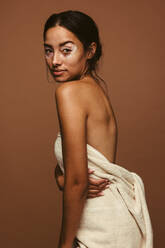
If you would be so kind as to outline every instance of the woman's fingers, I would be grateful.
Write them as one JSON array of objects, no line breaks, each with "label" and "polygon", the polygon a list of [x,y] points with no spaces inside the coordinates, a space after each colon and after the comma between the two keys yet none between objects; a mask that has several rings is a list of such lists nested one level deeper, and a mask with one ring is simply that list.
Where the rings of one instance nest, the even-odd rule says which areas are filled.
[{"label": "woman's fingers", "polygon": [[95,179],[91,177],[89,177],[89,187],[88,185],[89,189],[101,189],[105,188],[105,186],[109,185],[111,182],[109,180],[105,179]]},{"label": "woman's fingers", "polygon": [[[100,179],[95,179],[89,176],[89,180],[90,184],[96,185],[96,186],[106,182],[110,182],[108,181],[110,180],[102,178]],[[95,171],[89,168],[88,169],[88,173],[89,175],[93,173]]]},{"label": "woman's fingers", "polygon": [[97,197],[102,196],[104,195],[103,191],[107,188],[109,188],[109,186],[106,186],[104,189],[100,190],[88,190],[87,198],[93,198]]},{"label": "woman's fingers", "polygon": [[97,190],[105,188],[108,184],[109,186],[109,183],[105,182],[102,183],[98,185],[94,185],[89,183],[88,189],[97,189],[95,190],[99,189]]},{"label": "woman's fingers", "polygon": [[95,193],[93,194],[98,193],[110,187],[108,186],[110,185],[104,185],[103,187],[97,188],[88,187],[88,193]]},{"label": "woman's fingers", "polygon": [[[108,188],[111,183],[108,179],[100,178],[102,179],[96,179],[89,176],[88,178],[89,182],[88,189],[88,193],[87,198],[93,198],[98,197],[103,195],[105,194],[101,191],[103,191]],[[95,170],[88,169],[88,173],[89,175],[93,173],[94,171]]]},{"label": "woman's fingers", "polygon": [[104,183],[108,183],[110,181],[108,180],[103,178],[101,179],[95,179],[91,177],[89,177],[89,184],[93,185],[98,186]]}]

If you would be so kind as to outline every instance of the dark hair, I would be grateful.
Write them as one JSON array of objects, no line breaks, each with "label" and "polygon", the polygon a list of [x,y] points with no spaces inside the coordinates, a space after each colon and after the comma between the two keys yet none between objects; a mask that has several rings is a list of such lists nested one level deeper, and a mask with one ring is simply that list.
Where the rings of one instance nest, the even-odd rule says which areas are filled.
[{"label": "dark hair", "polygon": [[102,54],[102,46],[100,41],[98,28],[94,20],[89,16],[79,11],[75,11],[69,10],[64,12],[56,13],[52,14],[45,23],[43,35],[43,39],[45,42],[46,37],[46,33],[48,29],[54,27],[58,25],[64,27],[73,33],[82,43],[85,51],[87,50],[92,42],[95,42],[97,46],[96,51],[92,58],[88,60],[88,72],[95,78],[98,83],[100,78],[100,80],[106,85],[104,81],[101,77],[99,77],[96,71],[98,67],[98,62]]}]

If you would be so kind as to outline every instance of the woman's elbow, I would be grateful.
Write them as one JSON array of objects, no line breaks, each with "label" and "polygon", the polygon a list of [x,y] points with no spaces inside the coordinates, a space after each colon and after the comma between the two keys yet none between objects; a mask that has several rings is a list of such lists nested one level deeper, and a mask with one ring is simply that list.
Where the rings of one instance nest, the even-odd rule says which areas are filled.
[{"label": "woman's elbow", "polygon": [[72,185],[72,188],[73,192],[77,193],[80,197],[81,198],[86,198],[88,193],[88,184],[86,183],[78,183],[80,184],[76,184]]},{"label": "woman's elbow", "polygon": [[77,192],[82,195],[82,197],[87,195],[88,191],[88,179],[80,180],[75,179],[75,180],[70,181],[72,182],[67,182],[66,180],[66,183],[64,187],[70,188],[73,192]]}]

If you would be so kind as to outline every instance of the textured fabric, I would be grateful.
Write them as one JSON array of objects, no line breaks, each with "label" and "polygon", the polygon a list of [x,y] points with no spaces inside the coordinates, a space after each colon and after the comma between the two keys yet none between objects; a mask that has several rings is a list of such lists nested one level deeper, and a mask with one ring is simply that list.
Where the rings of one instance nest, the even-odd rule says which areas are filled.
[{"label": "textured fabric", "polygon": [[[153,234],[151,222],[145,197],[145,191],[143,182],[140,176],[133,172],[131,172],[121,166],[111,162],[100,152],[87,143],[88,168],[95,170],[91,177],[96,178],[107,178],[112,182],[108,188],[104,190],[104,196],[87,199],[83,211],[79,228],[76,235],[77,240],[74,248],[80,247],[81,248],[153,248]],[[61,170],[65,173],[63,164],[62,147],[62,141],[60,132],[59,132],[56,139],[54,149],[57,160]]]}]

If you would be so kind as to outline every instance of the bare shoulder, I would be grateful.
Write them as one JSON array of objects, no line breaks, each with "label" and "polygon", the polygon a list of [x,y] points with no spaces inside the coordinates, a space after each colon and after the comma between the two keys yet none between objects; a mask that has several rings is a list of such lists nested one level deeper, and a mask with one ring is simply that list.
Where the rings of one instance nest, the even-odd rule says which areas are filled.
[{"label": "bare shoulder", "polygon": [[63,83],[59,86],[58,87],[55,92],[55,94],[58,98],[59,97],[62,95],[70,93],[74,90],[76,90],[77,86],[77,84],[80,84],[80,81],[76,80],[77,81],[72,81]]},{"label": "bare shoulder", "polygon": [[88,81],[78,80],[74,80],[76,81],[71,81],[64,83],[57,88],[55,92],[55,97],[57,102],[66,101],[73,101],[78,103],[81,104],[81,107],[89,104],[88,103],[88,102],[92,93],[93,87]]},{"label": "bare shoulder", "polygon": [[[62,84],[56,89],[55,96],[56,100],[57,112],[60,124],[60,128],[63,135],[63,144],[66,144],[67,150],[74,148],[73,150],[78,149],[78,147],[79,146],[81,146],[79,149],[81,150],[82,148],[82,143],[83,145],[84,143],[83,149],[85,149],[86,139],[86,122],[88,115],[88,111],[87,104],[84,100],[84,85],[82,81],[81,81],[75,80],[77,81],[70,81]],[[73,140],[72,136],[77,137]]]}]

